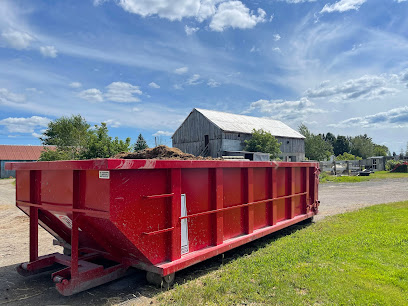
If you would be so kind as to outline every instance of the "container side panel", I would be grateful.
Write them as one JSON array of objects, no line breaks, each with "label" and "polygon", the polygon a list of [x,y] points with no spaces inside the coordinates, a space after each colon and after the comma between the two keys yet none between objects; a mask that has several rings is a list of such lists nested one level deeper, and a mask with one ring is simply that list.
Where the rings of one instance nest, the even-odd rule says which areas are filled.
[{"label": "container side panel", "polygon": [[[281,197],[286,195],[286,168],[281,167],[276,170],[277,178],[277,197]],[[286,215],[285,204],[286,203],[285,199],[274,201],[276,202],[277,210],[277,217],[276,219],[278,222],[282,220],[286,219]]]},{"label": "container side panel", "polygon": [[17,200],[24,201],[29,201],[30,199],[30,171],[26,170],[20,170],[17,175],[16,182],[16,196]]},{"label": "container side panel", "polygon": [[43,202],[55,204],[62,204],[71,205],[73,197],[73,171],[69,170],[64,171],[42,170],[41,189],[41,201]]},{"label": "container side panel", "polygon": [[[267,168],[254,168],[254,201],[258,201],[268,199],[268,193],[271,186],[268,175]],[[266,211],[267,203],[263,203],[254,205],[254,229],[262,228],[268,225],[267,214],[267,209]]]},{"label": "container side panel", "polygon": [[[80,186],[85,189],[84,192],[84,200],[83,202],[84,208],[97,210],[100,211],[109,211],[109,199],[110,191],[111,175],[109,179],[99,178],[99,171],[95,170],[86,170],[85,173],[85,181]],[[110,171],[111,174],[115,171]]]},{"label": "container side panel", "polygon": [[[224,207],[229,207],[237,205],[243,204],[243,189],[241,168],[225,168],[223,176],[224,186]],[[242,214],[242,208],[236,208],[230,210],[224,211],[223,221],[224,229],[224,240],[241,235],[244,232],[241,218]]]},{"label": "container side panel", "polygon": [[[146,198],[148,196],[168,194],[170,187],[170,179],[168,171],[165,169],[160,170],[123,170],[111,171],[111,219],[117,227],[145,257],[154,264],[162,262],[168,258],[170,249],[170,242],[171,232],[154,233],[161,230],[171,228],[171,197],[157,198]],[[117,247],[121,247],[122,241],[116,241]]]},{"label": "container side panel", "polygon": [[[302,189],[303,176],[302,175],[302,168],[298,167],[294,168],[295,174],[294,178],[291,179],[295,181],[294,187],[295,186],[294,192],[293,190],[292,193],[296,194],[304,192]],[[302,214],[302,205],[305,205],[305,203],[302,203],[303,197],[299,196],[297,196],[293,198],[295,207],[295,216]]]},{"label": "container side panel", "polygon": [[[187,214],[189,215],[212,210],[211,205],[211,193],[210,195],[211,182],[209,174],[209,169],[182,169],[182,193],[186,195],[186,200]],[[211,219],[212,215],[210,214],[200,216],[188,219],[189,252],[192,252],[208,246],[212,244],[212,232],[211,228],[212,224]]]}]

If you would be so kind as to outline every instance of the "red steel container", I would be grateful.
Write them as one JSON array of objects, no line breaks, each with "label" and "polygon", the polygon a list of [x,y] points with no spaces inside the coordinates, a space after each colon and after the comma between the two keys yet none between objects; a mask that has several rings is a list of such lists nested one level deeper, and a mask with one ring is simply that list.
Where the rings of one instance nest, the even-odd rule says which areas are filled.
[{"label": "red steel container", "polygon": [[[148,271],[147,280],[153,283],[167,285],[173,281],[175,272],[199,262],[256,239],[314,216],[318,210],[318,163],[264,162],[196,160],[187,161],[171,160],[144,160],[101,159],[97,160],[14,163],[7,164],[8,169],[16,170],[16,205],[30,217],[30,261],[17,267],[20,274],[29,275],[41,272],[57,263],[67,267],[52,274],[57,290],[64,295],[70,295],[121,277],[130,266]],[[67,255],[57,253],[38,257],[38,223],[52,234],[65,248]]]}]

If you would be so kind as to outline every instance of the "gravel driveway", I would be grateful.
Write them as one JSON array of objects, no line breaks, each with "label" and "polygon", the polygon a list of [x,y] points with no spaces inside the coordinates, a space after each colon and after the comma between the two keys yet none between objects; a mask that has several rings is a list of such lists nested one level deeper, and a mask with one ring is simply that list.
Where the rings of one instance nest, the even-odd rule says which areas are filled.
[{"label": "gravel driveway", "polygon": [[356,183],[334,183],[320,184],[319,189],[319,199],[321,203],[319,209],[319,213],[315,218],[316,221],[320,220],[327,216],[342,213],[359,209],[363,207],[369,206],[377,204],[408,200],[408,178],[401,178],[399,179],[392,179],[372,181],[368,181]]},{"label": "gravel driveway", "polygon": [[[115,304],[132,299],[132,304],[148,304],[149,298],[157,294],[158,290],[146,285],[144,278],[144,273],[135,273],[120,280],[68,297],[61,296],[55,289],[48,273],[25,278],[16,274],[15,265],[28,260],[28,218],[19,210],[15,206],[15,188],[11,180],[6,180],[0,180],[0,299],[0,304],[21,305],[87,305],[104,304],[108,305]],[[320,213],[315,219],[317,222],[327,216],[354,210],[371,205],[390,202],[408,200],[408,179],[391,179],[378,181],[369,181],[351,184],[344,183],[338,184],[322,184],[319,189]],[[55,252],[61,252],[59,247],[52,246],[52,236],[40,228],[39,235],[39,255]],[[191,268],[183,272],[193,274],[202,269],[197,264],[195,269]]]}]

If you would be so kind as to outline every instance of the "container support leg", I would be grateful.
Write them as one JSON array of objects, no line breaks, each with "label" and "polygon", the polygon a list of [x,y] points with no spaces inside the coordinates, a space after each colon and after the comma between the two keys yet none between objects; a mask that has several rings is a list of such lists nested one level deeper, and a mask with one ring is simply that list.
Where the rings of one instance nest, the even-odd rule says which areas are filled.
[{"label": "container support leg", "polygon": [[78,222],[78,213],[73,213],[72,223],[71,238],[71,277],[74,278],[78,276],[78,253],[79,245],[78,247],[79,241],[79,237]]},{"label": "container support leg", "polygon": [[30,207],[30,222],[29,226],[30,240],[30,262],[35,261],[38,259],[38,208],[34,207]]}]

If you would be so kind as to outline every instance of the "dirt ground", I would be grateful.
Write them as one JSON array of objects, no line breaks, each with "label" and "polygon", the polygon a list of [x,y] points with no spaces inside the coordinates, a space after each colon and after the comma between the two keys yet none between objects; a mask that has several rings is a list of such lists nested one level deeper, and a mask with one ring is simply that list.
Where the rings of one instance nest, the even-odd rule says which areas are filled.
[{"label": "dirt ground", "polygon": [[[161,291],[148,285],[144,278],[144,273],[136,271],[131,271],[130,275],[121,279],[75,295],[70,297],[63,297],[55,289],[49,273],[45,273],[25,278],[17,274],[15,268],[17,264],[28,260],[28,218],[19,210],[15,206],[15,187],[10,179],[2,179],[0,183],[0,304],[17,305],[90,305],[101,304],[105,305],[120,304],[148,304],[151,298]],[[317,222],[327,216],[359,209],[363,207],[381,203],[408,200],[408,179],[388,179],[390,180],[372,181],[350,184],[324,184],[319,187],[319,198],[321,202],[319,215],[314,218]],[[239,255],[240,250],[228,252],[223,260],[220,256],[194,266],[178,273],[176,281],[181,282],[185,279],[190,279],[216,268],[224,261]],[[52,245],[53,237],[41,228],[39,234],[39,255],[57,252],[61,252],[61,248]],[[249,248],[256,248],[250,244]]]}]

